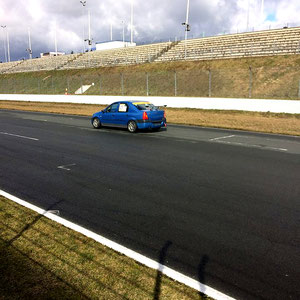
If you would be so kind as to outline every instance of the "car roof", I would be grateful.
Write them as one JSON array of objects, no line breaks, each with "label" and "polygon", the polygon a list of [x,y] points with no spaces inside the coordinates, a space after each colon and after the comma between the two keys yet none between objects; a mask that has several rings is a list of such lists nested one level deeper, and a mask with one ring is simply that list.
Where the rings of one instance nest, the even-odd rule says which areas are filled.
[{"label": "car roof", "polygon": [[139,104],[150,104],[150,103],[149,101],[139,100],[127,100],[123,101],[116,101],[110,104],[123,103]]},{"label": "car roof", "polygon": [[126,102],[135,103],[151,103],[149,101],[139,100],[130,100]]}]

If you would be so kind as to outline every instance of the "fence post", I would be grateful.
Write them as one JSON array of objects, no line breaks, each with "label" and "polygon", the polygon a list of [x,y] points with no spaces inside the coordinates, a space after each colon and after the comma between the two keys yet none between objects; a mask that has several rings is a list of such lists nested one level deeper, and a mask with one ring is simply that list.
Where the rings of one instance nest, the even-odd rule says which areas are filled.
[{"label": "fence post", "polygon": [[81,90],[81,94],[83,94],[83,84],[82,77],[80,74],[80,80]]},{"label": "fence post", "polygon": [[252,68],[253,67],[249,66],[249,98],[252,98]]},{"label": "fence post", "polygon": [[146,73],[146,93],[148,97],[149,95],[149,75],[147,71]]},{"label": "fence post", "polygon": [[52,94],[54,94],[54,79],[52,75],[51,79],[52,77]]},{"label": "fence post", "polygon": [[38,78],[38,94],[41,94],[40,79],[40,78]]},{"label": "fence post", "polygon": [[68,95],[70,92],[70,79],[68,75],[67,77],[67,89]]},{"label": "fence post", "polygon": [[99,73],[99,95],[101,95],[101,76]]},{"label": "fence post", "polygon": [[174,90],[175,98],[177,95],[177,74],[175,70],[174,72]]},{"label": "fence post", "polygon": [[211,94],[212,82],[212,73],[210,68],[209,71],[209,94],[208,92],[209,96],[210,98],[212,94],[212,92]]},{"label": "fence post", "polygon": [[121,91],[123,97],[124,95],[124,80],[123,73],[121,73]]}]

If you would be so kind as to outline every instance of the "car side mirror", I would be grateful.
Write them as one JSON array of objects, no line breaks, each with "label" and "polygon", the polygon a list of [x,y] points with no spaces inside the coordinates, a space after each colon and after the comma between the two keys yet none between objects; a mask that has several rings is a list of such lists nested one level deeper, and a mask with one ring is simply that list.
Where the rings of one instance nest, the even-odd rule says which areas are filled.
[{"label": "car side mirror", "polygon": [[100,111],[103,113],[106,113],[106,111],[104,110]]}]

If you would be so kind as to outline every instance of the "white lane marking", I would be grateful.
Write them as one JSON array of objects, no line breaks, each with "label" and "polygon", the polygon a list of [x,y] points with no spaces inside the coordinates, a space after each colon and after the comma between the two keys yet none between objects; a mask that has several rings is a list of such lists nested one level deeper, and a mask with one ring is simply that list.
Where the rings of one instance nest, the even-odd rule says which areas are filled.
[{"label": "white lane marking", "polygon": [[72,170],[66,167],[69,167],[77,165],[74,163],[75,164],[71,164],[59,166],[56,168],[61,169],[63,169],[68,171]]},{"label": "white lane marking", "polygon": [[213,298],[217,300],[233,300],[234,298],[228,296],[200,282],[174,270],[155,261],[130,249],[123,246],[104,237],[82,227],[78,225],[42,209],[10,194],[0,189],[0,195],[9,199],[40,214],[41,214],[50,219],[82,234],[122,254],[123,254],[148,267],[159,271],[171,278]]},{"label": "white lane marking", "polygon": [[210,139],[210,141],[213,141],[223,139],[234,137],[236,136],[234,135],[229,135],[231,136],[226,136],[214,138]]},{"label": "white lane marking", "polygon": [[13,134],[12,134],[5,132],[0,132],[0,134],[12,136],[26,139],[37,141],[39,141],[39,139],[30,137],[24,136]]},{"label": "white lane marking", "polygon": [[250,144],[236,142],[220,141],[217,143],[223,144],[236,145],[240,145],[246,147],[262,149],[270,150],[283,151],[285,152],[289,150],[284,148],[271,147],[262,145]]}]

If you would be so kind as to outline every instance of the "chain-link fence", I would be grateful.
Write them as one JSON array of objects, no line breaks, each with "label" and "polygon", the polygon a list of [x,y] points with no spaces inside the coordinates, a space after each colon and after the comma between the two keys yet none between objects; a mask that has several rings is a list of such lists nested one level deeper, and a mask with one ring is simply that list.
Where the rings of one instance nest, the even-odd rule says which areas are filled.
[{"label": "chain-link fence", "polygon": [[123,72],[119,73],[113,72],[104,72],[76,75],[68,75],[68,73],[59,71],[47,73],[44,77],[37,73],[26,73],[0,75],[0,93],[5,94],[65,94],[106,95],[147,96],[167,96],[200,97],[265,98],[269,98],[300,99],[300,70],[294,67],[284,68],[268,68],[264,67],[258,68],[247,67],[236,69],[211,69],[173,70],[166,70],[143,72]]}]

